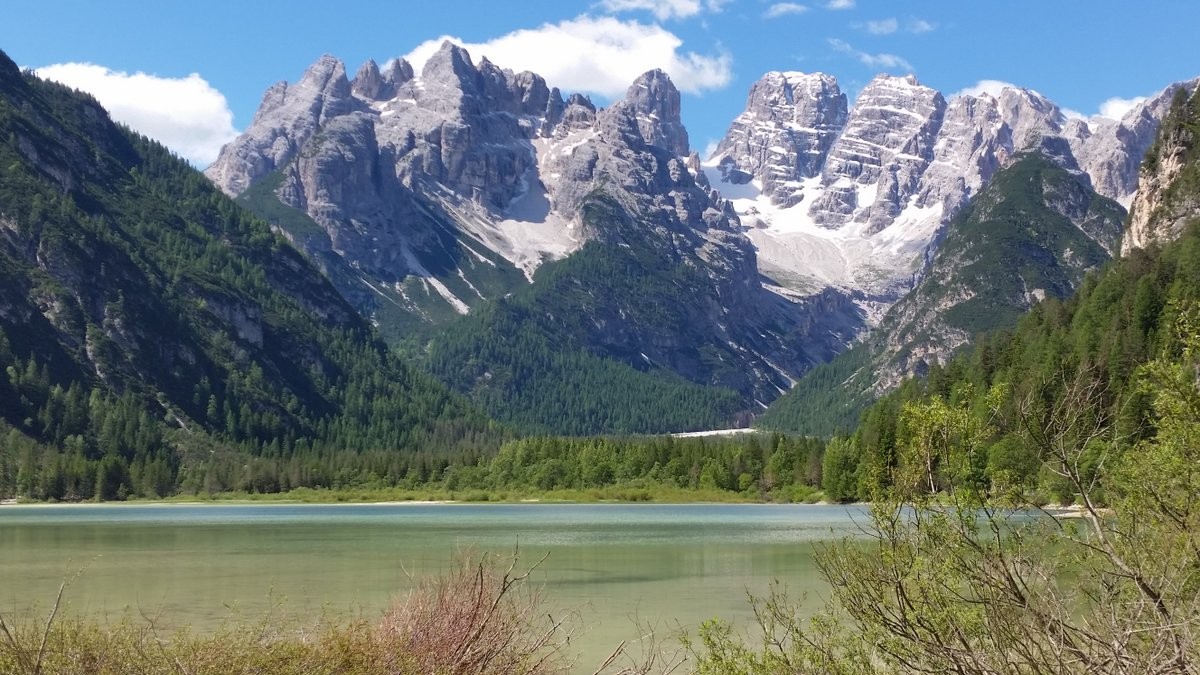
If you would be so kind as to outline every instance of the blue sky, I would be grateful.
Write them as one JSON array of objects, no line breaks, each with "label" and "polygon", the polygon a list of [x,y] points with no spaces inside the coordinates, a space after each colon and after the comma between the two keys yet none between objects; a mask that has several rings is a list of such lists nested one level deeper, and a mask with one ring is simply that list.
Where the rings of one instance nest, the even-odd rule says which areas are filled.
[{"label": "blue sky", "polygon": [[265,89],[278,80],[295,81],[320,54],[331,53],[345,61],[351,74],[363,60],[423,54],[441,37],[452,36],[501,65],[537,71],[565,91],[590,90],[599,103],[607,102],[641,71],[663,67],[684,91],[683,116],[697,151],[719,138],[743,105],[749,85],[769,69],[832,73],[851,97],[877,73],[914,74],[924,83],[949,95],[984,80],[1000,80],[1035,89],[1064,107],[1090,116],[1108,101],[1150,95],[1172,82],[1200,76],[1200,54],[1194,32],[1200,23],[1200,4],[1194,1],[1042,0],[799,0],[790,3],[767,0],[533,0],[483,3],[454,0],[395,2],[282,0],[163,2],[7,0],[0,29],[0,47],[21,65],[41,69],[56,64],[92,64],[44,71],[93,92],[120,118],[202,165],[221,143],[249,123]]}]

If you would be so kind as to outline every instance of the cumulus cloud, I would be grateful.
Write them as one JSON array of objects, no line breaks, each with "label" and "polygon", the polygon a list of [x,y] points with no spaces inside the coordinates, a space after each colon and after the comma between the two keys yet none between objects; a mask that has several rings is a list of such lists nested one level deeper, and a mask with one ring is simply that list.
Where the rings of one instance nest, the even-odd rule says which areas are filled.
[{"label": "cumulus cloud", "polygon": [[884,53],[872,54],[858,50],[843,40],[832,38],[828,42],[835,51],[851,56],[866,66],[888,70],[898,70],[911,71],[915,70],[911,64],[903,58],[894,54]]},{"label": "cumulus cloud", "polygon": [[650,11],[658,20],[663,21],[673,18],[681,19],[691,17],[705,11],[714,12],[720,12],[721,6],[730,0],[601,0],[599,6],[609,12],[638,11]]},{"label": "cumulus cloud", "polygon": [[1131,110],[1136,106],[1144,102],[1147,98],[1143,96],[1126,99],[1117,97],[1111,98],[1103,102],[1100,106],[1098,116],[1115,120],[1120,120]]},{"label": "cumulus cloud", "polygon": [[203,167],[215,160],[222,145],[234,139],[238,133],[233,124],[233,115],[224,96],[196,73],[180,78],[166,78],[139,72],[131,74],[88,63],[63,63],[37,68],[36,73],[40,76],[92,94],[110,113],[114,119],[145,135],[162,143],[195,165]]},{"label": "cumulus cloud", "polygon": [[844,10],[853,9],[855,6],[855,0],[830,0],[825,5],[827,9],[834,10]]},{"label": "cumulus cloud", "polygon": [[804,13],[808,11],[808,7],[804,5],[792,2],[781,2],[773,4],[765,11],[763,16],[770,19],[790,15],[796,15]]},{"label": "cumulus cloud", "polygon": [[529,70],[542,75],[550,84],[566,91],[592,92],[607,97],[621,96],[637,76],[653,68],[663,69],[682,92],[697,93],[726,86],[732,78],[732,59],[727,52],[709,55],[681,51],[682,39],[661,27],[607,17],[584,17],[516,31],[483,43],[469,43],[450,35],[424,42],[406,56],[418,71],[446,39],[466,48],[475,61],[484,56],[500,66],[518,71]]},{"label": "cumulus cloud", "polygon": [[865,24],[865,28],[869,33],[877,35],[883,35],[895,33],[899,28],[899,21],[895,18],[888,18],[883,20],[873,21],[869,21]]},{"label": "cumulus cloud", "polygon": [[936,30],[937,25],[928,21],[921,19],[912,19],[907,26],[907,30],[912,33],[917,34],[927,33]]},{"label": "cumulus cloud", "polygon": [[996,80],[981,80],[973,86],[962,89],[952,96],[979,96],[983,94],[987,94],[993,97],[999,97],[1001,92],[1007,88],[1019,89],[1020,87],[1008,82]]}]

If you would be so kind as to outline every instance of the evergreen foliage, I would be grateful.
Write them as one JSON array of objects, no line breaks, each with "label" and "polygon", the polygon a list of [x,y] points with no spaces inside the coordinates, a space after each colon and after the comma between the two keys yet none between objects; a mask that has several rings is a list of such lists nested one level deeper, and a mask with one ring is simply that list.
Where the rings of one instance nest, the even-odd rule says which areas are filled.
[{"label": "evergreen foliage", "polygon": [[[923,381],[911,381],[870,408],[851,438],[861,458],[854,470],[859,489],[848,498],[864,497],[889,481],[891,473],[903,464],[890,440],[904,434],[903,412],[906,407],[931,401],[965,407],[978,416],[988,416],[990,433],[979,457],[980,470],[993,487],[1034,493],[1040,501],[1072,502],[1076,496],[1060,476],[1044,471],[1026,433],[1030,425],[1047,426],[1063,415],[1065,402],[1082,376],[1099,384],[1088,414],[1102,429],[1101,440],[1118,456],[1127,454],[1158,433],[1149,395],[1138,383],[1138,370],[1154,359],[1180,357],[1186,337],[1175,329],[1200,299],[1200,222],[1194,215],[1180,238],[1160,248],[1135,249],[1098,272],[1089,275],[1074,296],[1064,300],[1049,298],[1035,306],[1013,329],[987,334],[970,350],[941,367],[934,367]],[[1200,128],[1200,110],[1181,97],[1163,127],[1149,159],[1164,151],[1164,138],[1177,138],[1183,129]],[[1181,203],[1200,204],[1200,182],[1190,192],[1183,186],[1197,165],[1193,157],[1166,191]],[[999,404],[985,407],[984,398],[997,390],[1005,392]]]},{"label": "evergreen foliage", "polygon": [[[656,433],[719,428],[728,424],[745,403],[731,388],[694,383],[672,371],[693,369],[710,381],[722,381],[723,358],[689,330],[689,313],[696,304],[696,293],[708,283],[699,269],[669,257],[635,224],[626,223],[619,206],[601,194],[583,208],[583,223],[621,236],[623,244],[594,240],[564,260],[545,263],[538,271],[534,283],[505,298],[491,302],[441,330],[429,344],[423,357],[433,375],[469,396],[498,420],[535,433],[584,434],[609,433]],[[671,350],[681,363],[673,370],[652,364],[629,347],[632,342],[613,325],[634,325],[680,343]]]},{"label": "evergreen foliage", "polygon": [[[51,499],[121,498],[130,495],[166,495],[184,485],[214,489],[333,485],[340,480],[400,480],[409,471],[434,471],[456,457],[493,453],[504,436],[480,414],[436,382],[401,363],[315,269],[262,222],[227,199],[199,173],[159,145],[112,123],[94,99],[20,72],[6,56],[0,55],[0,368],[0,493]],[[259,472],[264,462],[278,469]]]}]

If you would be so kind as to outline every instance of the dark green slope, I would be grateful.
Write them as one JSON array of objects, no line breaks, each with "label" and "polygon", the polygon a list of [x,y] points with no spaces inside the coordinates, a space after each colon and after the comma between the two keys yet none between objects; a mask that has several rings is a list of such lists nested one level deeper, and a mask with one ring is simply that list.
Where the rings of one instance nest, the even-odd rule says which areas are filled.
[{"label": "dark green slope", "polygon": [[924,374],[981,333],[1014,325],[1024,313],[1041,298],[1065,298],[1081,283],[1086,272],[1108,260],[1118,244],[1124,211],[1116,202],[1096,195],[1078,175],[1059,166],[1039,152],[1028,152],[996,175],[986,188],[948,225],[945,237],[920,283],[886,313],[880,325],[864,342],[811,372],[757,420],[758,426],[825,436],[854,428],[863,409],[907,376]]},{"label": "dark green slope", "polygon": [[[714,428],[729,424],[744,402],[731,387],[701,385],[681,377],[677,372],[695,372],[709,382],[738,381],[745,373],[725,372],[723,355],[701,334],[688,330],[698,322],[694,314],[708,304],[704,294],[712,289],[702,271],[670,256],[644,229],[629,221],[616,204],[599,195],[582,210],[585,224],[605,230],[607,239],[591,242],[564,260],[544,264],[538,271],[533,284],[443,328],[426,347],[424,357],[432,373],[458,390],[466,392],[492,415],[526,429],[568,434],[613,433],[649,433]],[[656,363],[631,346],[653,340],[675,359],[672,363]]]},{"label": "dark green slope", "polygon": [[[277,459],[324,456],[321,472],[333,465],[330,456],[350,452],[404,453],[471,449],[486,436],[489,422],[440,385],[396,361],[370,328],[308,262],[264,224],[219,193],[202,175],[158,145],[115,125],[92,98],[19,72],[11,60],[0,53],[0,368],[0,419],[14,430],[0,447],[10,463],[16,445],[28,449],[28,438],[42,445],[48,459],[26,470],[26,476],[70,464],[91,477],[101,466],[110,468],[127,493],[151,492],[129,469],[154,464],[170,474],[153,487],[158,493],[205,469],[182,462],[181,447],[214,442],[233,453],[268,454]],[[0,492],[11,489],[0,470]]]},{"label": "dark green slope", "polygon": [[[236,198],[237,202],[277,228],[327,276],[338,291],[364,316],[371,317],[384,339],[393,345],[418,333],[431,333],[433,328],[458,317],[459,313],[418,275],[403,273],[388,280],[386,271],[376,268],[367,274],[348,263],[346,257],[335,252],[327,232],[301,210],[284,203],[277,193],[286,171],[287,166],[258,180]],[[524,273],[469,234],[449,225],[454,219],[436,213],[437,205],[422,202],[406,223],[407,229],[424,234],[414,239],[425,242],[424,247],[411,250],[433,279],[442,284],[460,300],[473,307],[482,303],[482,297],[500,297],[527,284]]]}]

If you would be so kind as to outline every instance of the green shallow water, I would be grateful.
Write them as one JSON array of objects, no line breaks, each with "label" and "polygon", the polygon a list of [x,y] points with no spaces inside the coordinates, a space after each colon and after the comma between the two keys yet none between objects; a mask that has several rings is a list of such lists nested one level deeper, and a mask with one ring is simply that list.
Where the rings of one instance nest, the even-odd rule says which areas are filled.
[{"label": "green shallow water", "polygon": [[549,554],[533,576],[548,608],[572,614],[580,636],[572,640],[582,671],[601,660],[619,641],[637,639],[636,620],[670,632],[716,616],[742,623],[751,619],[745,591],[762,594],[775,578],[815,599],[824,590],[813,563],[813,544],[853,534],[867,516],[860,507],[809,505],[618,505],[503,504],[301,505],[155,505],[0,506],[0,610],[11,613],[49,607],[63,579],[83,570],[65,593],[65,606],[72,615],[118,617],[127,611],[158,617],[162,625],[210,628],[233,616],[259,618],[272,611],[286,615],[377,616],[390,600],[411,586],[409,577],[442,572],[457,551],[510,552],[519,543],[522,561],[530,564]]}]

